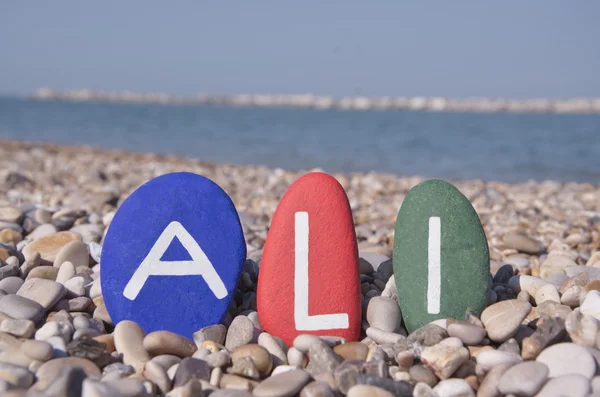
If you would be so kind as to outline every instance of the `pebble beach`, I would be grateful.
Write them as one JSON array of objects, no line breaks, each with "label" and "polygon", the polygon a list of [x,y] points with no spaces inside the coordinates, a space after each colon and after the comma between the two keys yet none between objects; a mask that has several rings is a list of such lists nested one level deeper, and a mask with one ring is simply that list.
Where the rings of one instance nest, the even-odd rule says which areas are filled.
[{"label": "pebble beach", "polygon": [[[600,396],[600,186],[586,183],[530,182],[513,184],[478,180],[450,181],[469,199],[482,221],[490,251],[488,306],[481,314],[466,312],[463,318],[438,320],[409,334],[402,325],[391,261],[396,215],[408,190],[427,178],[376,173],[331,173],[346,190],[353,213],[360,254],[361,289],[363,296],[363,331],[358,343],[333,337],[298,336],[291,346],[262,330],[256,311],[256,285],[262,251],[273,214],[286,188],[309,170],[291,171],[256,166],[209,163],[195,159],[102,149],[0,140],[0,396],[182,396],[245,397],[414,396],[426,397],[563,396]],[[147,334],[133,321],[111,322],[100,289],[102,243],[105,232],[121,202],[136,188],[154,177],[176,171],[194,172],[217,182],[233,199],[243,225],[248,257],[232,304],[223,323],[199,329],[192,340],[164,330]]]}]

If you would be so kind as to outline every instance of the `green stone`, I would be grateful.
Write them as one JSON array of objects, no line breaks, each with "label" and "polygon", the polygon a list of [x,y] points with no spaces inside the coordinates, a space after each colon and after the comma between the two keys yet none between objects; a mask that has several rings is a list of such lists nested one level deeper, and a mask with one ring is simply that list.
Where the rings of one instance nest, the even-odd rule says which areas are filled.
[{"label": "green stone", "polygon": [[485,234],[478,216],[468,199],[454,186],[441,180],[430,180],[421,183],[410,190],[404,199],[397,218],[395,230],[395,241],[393,253],[393,266],[399,301],[405,326],[410,332],[434,320],[448,318],[463,319],[466,311],[470,310],[480,314],[486,306],[489,271],[489,251]]}]

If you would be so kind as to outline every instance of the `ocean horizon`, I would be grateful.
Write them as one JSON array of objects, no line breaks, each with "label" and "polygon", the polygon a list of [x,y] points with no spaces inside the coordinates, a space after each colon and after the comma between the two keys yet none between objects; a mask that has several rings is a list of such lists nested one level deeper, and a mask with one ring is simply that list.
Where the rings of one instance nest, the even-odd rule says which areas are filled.
[{"label": "ocean horizon", "polygon": [[600,115],[588,114],[516,113],[476,113],[375,110],[362,111],[327,109],[238,107],[216,105],[178,105],[45,101],[23,98],[1,97],[0,102],[0,139],[78,145],[189,157],[216,163],[260,165],[291,170],[321,168],[328,172],[376,172],[458,180],[473,179],[506,182],[545,181],[600,183]]}]

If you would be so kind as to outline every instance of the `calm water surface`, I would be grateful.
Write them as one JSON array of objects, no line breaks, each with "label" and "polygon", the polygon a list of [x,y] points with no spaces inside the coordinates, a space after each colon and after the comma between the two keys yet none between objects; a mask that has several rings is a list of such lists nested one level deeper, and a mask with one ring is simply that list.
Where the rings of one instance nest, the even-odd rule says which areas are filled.
[{"label": "calm water surface", "polygon": [[215,162],[264,165],[289,169],[320,167],[329,172],[342,171],[377,171],[397,174],[454,179],[478,179],[508,181],[545,180],[574,181],[600,183],[600,115],[516,114],[432,113],[424,112],[246,108],[92,103],[47,102],[12,98],[0,98],[0,138],[68,144],[84,144],[107,148],[119,148],[137,151],[189,156]]}]

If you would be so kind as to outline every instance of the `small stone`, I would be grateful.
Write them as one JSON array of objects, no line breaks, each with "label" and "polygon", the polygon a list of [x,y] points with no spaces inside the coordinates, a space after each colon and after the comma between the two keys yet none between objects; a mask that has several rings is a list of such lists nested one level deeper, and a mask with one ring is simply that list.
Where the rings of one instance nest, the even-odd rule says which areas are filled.
[{"label": "small stone", "polygon": [[308,359],[304,353],[293,347],[291,347],[290,349],[289,347],[287,354],[288,364],[294,366],[301,368],[305,368],[308,363]]},{"label": "small stone", "polygon": [[452,375],[463,363],[469,359],[469,351],[463,347],[458,348],[445,346],[437,344],[424,349],[421,354],[421,361],[430,368],[441,379],[446,379],[452,376]]},{"label": "small stone", "polygon": [[468,382],[462,379],[446,379],[439,382],[433,389],[439,397],[475,397],[475,394]]},{"label": "small stone", "polygon": [[515,275],[508,280],[508,286],[512,289],[513,293],[517,294],[522,291],[527,291],[531,296],[535,296],[540,288],[548,284],[548,282],[537,277],[526,275]]},{"label": "small stone", "polygon": [[383,331],[373,327],[369,327],[366,331],[367,336],[377,343],[380,344],[394,344],[402,340],[406,340],[406,337],[400,334],[396,333]]},{"label": "small stone", "polygon": [[431,387],[435,386],[439,382],[432,370],[425,366],[420,364],[418,365],[414,365],[409,369],[409,373],[411,378],[414,382],[419,382],[424,383]]},{"label": "small stone", "polygon": [[526,361],[518,364],[510,368],[504,373],[500,379],[498,389],[503,394],[513,394],[519,396],[534,396],[543,386],[548,378],[549,371],[547,365],[534,361]]},{"label": "small stone", "polygon": [[555,286],[551,284],[546,285],[539,288],[535,296],[535,300],[537,305],[539,305],[544,302],[548,301],[552,301],[560,304],[560,297],[558,291]]},{"label": "small stone", "polygon": [[117,396],[121,395],[118,389],[114,386],[108,383],[89,379],[84,379],[82,386],[82,396],[87,397],[106,397]]},{"label": "small stone", "polygon": [[53,356],[53,347],[49,343],[42,341],[31,340],[27,340],[23,342],[20,348],[21,352],[33,360],[44,362],[49,361]]},{"label": "small stone", "polygon": [[593,290],[588,292],[581,304],[580,309],[581,313],[589,315],[599,320],[600,320],[600,291]]},{"label": "small stone", "polygon": [[59,269],[51,266],[41,266],[34,268],[30,271],[26,277],[26,280],[28,280],[36,278],[45,279],[53,281],[55,280]]},{"label": "small stone", "polygon": [[150,380],[153,383],[158,386],[159,390],[164,394],[168,393],[171,389],[171,381],[167,375],[166,370],[161,366],[154,362],[150,361],[146,363],[144,368],[143,375],[146,379]]},{"label": "small stone", "polygon": [[76,268],[79,266],[89,266],[89,254],[87,246],[83,242],[78,240],[75,240],[70,242],[65,245],[57,252],[53,265],[55,267],[59,267],[65,262],[71,262]]},{"label": "small stone", "polygon": [[8,294],[16,294],[17,292],[24,282],[24,280],[19,277],[14,276],[10,276],[5,278],[0,281],[0,290],[4,291]]},{"label": "small stone", "polygon": [[538,255],[544,252],[545,248],[542,242],[526,235],[521,233],[507,234],[504,239],[504,244],[506,248],[514,249],[520,252],[526,253],[532,255]]},{"label": "small stone", "polygon": [[[44,393],[49,396],[62,396],[71,397],[80,396],[82,392],[83,382],[87,375],[84,369],[77,366],[69,366],[63,368],[53,379],[44,380],[48,382],[48,386],[44,388]],[[38,380],[37,387],[39,387],[41,380]]]},{"label": "small stone", "polygon": [[76,275],[76,269],[74,265],[69,261],[65,261],[60,265],[56,278],[56,282],[63,284],[67,281],[72,278]]},{"label": "small stone", "polygon": [[496,303],[488,307],[482,312],[481,317],[489,338],[493,341],[498,342],[503,342],[515,335],[523,319],[528,315],[531,310],[531,304],[516,299],[512,299]]},{"label": "small stone", "polygon": [[145,332],[133,321],[124,320],[117,324],[114,331],[114,340],[115,348],[118,353],[123,355],[123,363],[127,365],[132,365],[139,372],[141,372],[145,363],[150,360],[150,356],[144,347],[144,343]]},{"label": "small stone", "polygon": [[567,317],[565,324],[566,329],[572,341],[578,344],[593,347],[596,345],[596,340],[597,336],[600,332],[600,321],[593,317],[582,313],[578,310],[573,310]]},{"label": "small stone", "polygon": [[43,264],[47,265],[51,265],[54,261],[57,254],[64,246],[73,241],[80,241],[81,237],[79,234],[67,231],[62,231],[54,234],[36,239],[25,246],[22,251],[25,259],[29,259],[35,252],[39,253]]},{"label": "small stone", "polygon": [[341,357],[336,354],[328,345],[323,342],[311,344],[307,355],[311,358],[306,368],[313,376],[323,372],[333,372],[339,365],[343,361]]},{"label": "small stone", "polygon": [[38,379],[36,386],[42,388],[48,385],[62,373],[64,369],[69,368],[80,367],[89,378],[96,379],[100,379],[101,373],[97,366],[89,360],[77,357],[66,357],[64,358],[57,358],[50,360],[45,363],[37,370],[36,375]]},{"label": "small stone", "polygon": [[80,276],[76,276],[68,280],[63,284],[68,292],[68,297],[80,297],[85,295],[85,281],[84,277]]},{"label": "small stone", "polygon": [[150,355],[154,356],[164,354],[171,354],[183,358],[192,356],[196,352],[197,348],[194,342],[180,335],[167,331],[154,331],[145,336],[143,342],[143,346]]},{"label": "small stone", "polygon": [[25,389],[29,388],[32,384],[35,378],[33,373],[22,367],[8,363],[0,362],[0,379],[5,381],[12,385],[16,388],[21,389]]},{"label": "small stone", "polygon": [[327,383],[319,381],[314,381],[307,384],[302,390],[299,397],[336,397],[337,394]]},{"label": "small stone", "polygon": [[423,326],[417,329],[411,333],[408,337],[408,341],[413,343],[417,343],[423,346],[432,346],[437,344],[448,337],[448,334],[446,330],[438,325],[432,323]]},{"label": "small stone", "polygon": [[198,346],[206,340],[210,340],[218,344],[225,345],[225,338],[227,333],[227,329],[224,325],[220,324],[216,324],[201,328],[201,329],[194,333],[193,337],[196,344]]},{"label": "small stone", "polygon": [[393,397],[395,395],[386,390],[376,386],[359,384],[354,386],[348,390],[347,397]]},{"label": "small stone", "polygon": [[8,264],[0,268],[0,280],[2,280],[8,278],[13,277],[19,274],[19,266],[14,264]]},{"label": "small stone", "polygon": [[514,353],[506,351],[494,350],[493,349],[480,352],[477,357],[477,363],[484,371],[488,371],[497,366],[504,365],[513,365],[521,362],[522,358],[518,355]]},{"label": "small stone", "polygon": [[34,278],[26,281],[24,283],[17,292],[17,295],[30,299],[38,303],[46,309],[47,309],[53,306],[61,299],[65,296],[67,292],[64,286],[54,281],[43,279],[38,279]]},{"label": "small stone", "polygon": [[522,347],[522,357],[527,360],[534,360],[540,353],[544,349],[548,346],[552,345],[564,339],[566,334],[565,323],[561,318],[556,317],[554,318],[544,318],[543,321],[538,321],[536,331],[531,336],[523,338]]},{"label": "small stone", "polygon": [[33,321],[22,319],[11,319],[7,318],[0,323],[0,332],[5,332],[9,334],[13,335],[17,337],[28,339],[35,333],[35,325]]},{"label": "small stone", "polygon": [[174,379],[173,386],[176,387],[182,386],[192,379],[209,381],[211,372],[210,367],[205,361],[187,357],[179,363]]},{"label": "small stone", "polygon": [[273,366],[275,367],[288,364],[287,355],[287,347],[284,342],[280,339],[272,336],[266,332],[262,332],[258,338],[258,344],[262,346],[270,353],[273,360]]},{"label": "small stone", "polygon": [[572,397],[589,397],[590,387],[589,379],[584,376],[577,374],[570,374],[559,376],[549,380],[535,397],[561,397],[565,396]]},{"label": "small stone", "polygon": [[22,211],[19,208],[10,206],[2,206],[0,209],[0,221],[4,222],[15,223],[17,224],[20,223],[23,215]]},{"label": "small stone", "polygon": [[106,346],[105,344],[92,339],[80,339],[70,342],[67,346],[67,352],[70,356],[84,358],[98,364],[102,363],[103,356]]},{"label": "small stone", "polygon": [[255,329],[253,324],[246,316],[240,315],[234,318],[227,332],[225,346],[228,350],[232,351],[241,346],[253,342],[255,335]]},{"label": "small stone", "polygon": [[369,349],[366,345],[360,342],[349,342],[344,344],[338,345],[333,348],[334,352],[345,360],[366,360]]},{"label": "small stone", "polygon": [[20,242],[23,238],[22,234],[16,230],[10,229],[6,228],[8,229],[1,229],[0,232],[0,243],[6,244],[10,244],[15,245]]},{"label": "small stone", "polygon": [[367,321],[371,327],[377,328],[387,332],[397,332],[401,325],[402,317],[399,306],[398,306],[397,302],[392,299],[379,296],[371,298],[368,304],[366,316]]},{"label": "small stone", "polygon": [[449,336],[459,338],[464,344],[469,345],[477,345],[482,342],[486,335],[486,330],[483,328],[476,325],[471,324],[465,321],[453,320],[447,320],[447,331]]},{"label": "small stone", "polygon": [[588,379],[592,378],[596,371],[596,363],[593,357],[585,347],[572,343],[558,343],[543,350],[539,355],[536,360],[541,363],[545,364],[549,369],[549,377],[552,378],[564,375],[575,374],[583,375]]},{"label": "small stone", "polygon": [[35,340],[47,340],[54,336],[58,336],[65,342],[70,341],[74,331],[74,327],[68,322],[64,321],[49,321],[42,326],[35,334]]},{"label": "small stone", "polygon": [[249,344],[236,348],[233,352],[231,356],[233,364],[235,365],[237,361],[246,358],[250,358],[256,367],[262,377],[267,376],[271,371],[273,364],[270,353],[263,347],[257,344]]},{"label": "small stone", "polygon": [[38,303],[30,299],[16,295],[7,295],[0,298],[0,312],[15,319],[21,319],[30,320],[36,323],[41,320],[45,312],[44,308]]}]

